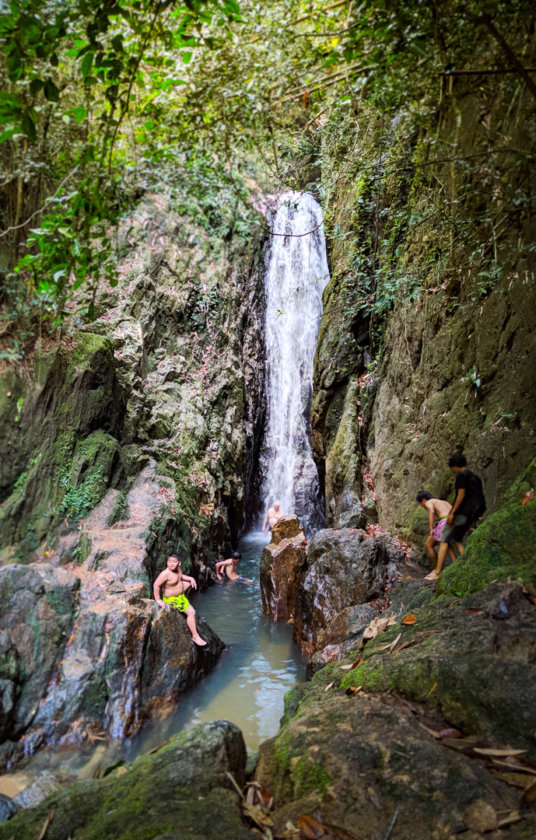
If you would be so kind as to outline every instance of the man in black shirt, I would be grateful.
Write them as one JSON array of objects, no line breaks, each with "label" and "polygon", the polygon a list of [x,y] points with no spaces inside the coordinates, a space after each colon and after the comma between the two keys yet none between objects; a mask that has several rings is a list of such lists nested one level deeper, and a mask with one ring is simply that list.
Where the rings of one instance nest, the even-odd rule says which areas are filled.
[{"label": "man in black shirt", "polygon": [[454,502],[447,518],[447,524],[444,528],[439,546],[436,568],[424,579],[429,580],[437,580],[442,569],[449,546],[455,545],[460,555],[464,553],[463,538],[470,526],[484,513],[486,505],[481,480],[477,475],[467,468],[467,462],[464,454],[458,453],[450,456],[448,463],[451,470],[456,476],[455,487],[456,496]]}]

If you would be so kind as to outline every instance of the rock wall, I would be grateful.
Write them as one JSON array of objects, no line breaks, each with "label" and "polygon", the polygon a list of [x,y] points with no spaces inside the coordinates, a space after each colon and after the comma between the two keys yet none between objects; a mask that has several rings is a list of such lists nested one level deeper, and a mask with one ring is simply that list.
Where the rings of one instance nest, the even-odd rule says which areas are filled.
[{"label": "rock wall", "polygon": [[46,348],[40,343],[25,368],[3,370],[0,383],[0,571],[5,619],[15,628],[13,641],[2,637],[0,657],[2,760],[4,766],[50,742],[84,740],[96,733],[121,738],[133,734],[152,711],[173,702],[214,665],[224,645],[199,616],[199,628],[209,647],[195,649],[181,615],[159,613],[152,599],[152,584],[170,552],[181,554],[184,573],[192,572],[202,588],[209,581],[216,559],[234,544],[246,517],[246,499],[255,506],[255,470],[263,425],[263,298],[260,240],[229,245],[213,238],[174,213],[170,201],[148,197],[118,233],[121,258],[117,288],[99,288],[94,323],[79,329],[73,316],[63,340]]},{"label": "rock wall", "polygon": [[[532,104],[526,91],[507,109],[507,91],[491,84],[475,94],[468,82],[457,81],[426,128],[417,129],[414,119],[401,114],[390,124],[367,108],[322,129],[323,182],[328,183],[325,205],[332,279],[324,295],[324,313],[317,349],[312,417],[315,455],[325,486],[328,527],[362,527],[367,518],[416,545],[426,530],[426,518],[414,502],[420,488],[449,499],[453,482],[445,461],[453,451],[463,450],[472,468],[483,477],[489,512],[495,510],[511,481],[528,464],[536,450],[536,377],[534,363],[536,344],[536,284],[531,253],[534,232],[531,213],[515,210],[530,192],[523,163],[499,155],[492,158],[490,137],[508,136],[515,149],[532,149],[532,141],[526,131]],[[490,242],[482,244],[483,226],[499,216]],[[492,136],[479,118],[485,112],[493,123]],[[494,189],[485,187],[493,171]]]}]

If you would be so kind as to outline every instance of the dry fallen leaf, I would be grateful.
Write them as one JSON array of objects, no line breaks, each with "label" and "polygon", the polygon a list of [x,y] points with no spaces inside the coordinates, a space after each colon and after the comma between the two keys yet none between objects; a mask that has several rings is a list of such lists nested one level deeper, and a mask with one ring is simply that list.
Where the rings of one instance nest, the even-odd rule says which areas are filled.
[{"label": "dry fallen leaf", "polygon": [[521,505],[524,506],[530,501],[531,501],[534,496],[534,490],[532,489],[525,493],[521,501]]},{"label": "dry fallen leaf", "polygon": [[464,616],[475,617],[484,614],[484,611],[479,609],[475,607],[468,607],[470,608],[465,609],[462,614]]},{"label": "dry fallen leaf", "polygon": [[273,826],[272,818],[259,807],[251,804],[245,801],[242,804],[244,813],[258,826],[262,829]]},{"label": "dry fallen leaf", "polygon": [[384,650],[391,649],[392,650],[396,645],[401,637],[401,633],[399,633],[393,641],[384,645],[381,646],[376,649],[379,652]]},{"label": "dry fallen leaf", "polygon": [[392,616],[386,617],[382,616],[378,616],[372,620],[363,633],[363,641],[369,640],[375,638],[379,633],[384,631],[389,626],[391,626],[396,623],[396,619]]},{"label": "dry fallen leaf", "polygon": [[522,817],[519,811],[515,810],[505,817],[499,820],[497,824],[497,828],[502,828],[519,821],[523,818]]},{"label": "dry fallen leaf", "polygon": [[462,733],[458,730],[454,728],[445,728],[439,732],[438,736],[440,739],[451,738],[456,739],[462,737]]},{"label": "dry fallen leaf", "polygon": [[527,788],[527,778],[524,774],[516,772],[511,772],[499,771],[491,768],[494,777],[502,781],[510,786],[521,788],[524,790]]},{"label": "dry fallen leaf", "polygon": [[416,615],[410,613],[404,617],[401,622],[404,625],[413,625],[417,620]]},{"label": "dry fallen leaf", "polygon": [[346,695],[349,696],[354,696],[359,693],[362,689],[361,685],[357,687],[351,686],[346,689]]},{"label": "dry fallen leaf", "polygon": [[365,658],[361,657],[360,658],[349,665],[342,665],[341,668],[343,670],[352,670],[364,663],[364,659]]},{"label": "dry fallen leaf", "polygon": [[324,692],[326,692],[333,687],[334,683],[332,680],[326,687],[325,686]]},{"label": "dry fallen leaf", "polygon": [[536,780],[535,780],[525,788],[525,791],[523,795],[523,802],[527,804],[532,806],[536,801]]},{"label": "dry fallen leaf", "polygon": [[308,840],[322,840],[325,836],[325,832],[324,827],[321,822],[309,815],[301,815],[297,817],[297,825],[302,837]]},{"label": "dry fallen leaf", "polygon": [[161,749],[168,744],[169,744],[169,740],[166,740],[160,744],[149,751],[150,756],[151,755],[156,753]]},{"label": "dry fallen leaf", "polygon": [[504,749],[482,748],[474,747],[473,751],[479,754],[498,757],[507,756],[513,756],[520,755],[527,752],[527,749],[512,749],[508,748]]}]

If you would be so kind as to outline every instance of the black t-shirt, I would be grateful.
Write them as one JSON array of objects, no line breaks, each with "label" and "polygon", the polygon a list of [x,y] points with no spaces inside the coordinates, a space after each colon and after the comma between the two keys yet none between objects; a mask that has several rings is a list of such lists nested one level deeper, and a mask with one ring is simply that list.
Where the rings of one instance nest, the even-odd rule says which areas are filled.
[{"label": "black t-shirt", "polygon": [[455,487],[456,497],[459,489],[465,489],[465,495],[463,500],[456,513],[468,515],[473,519],[480,517],[484,512],[486,508],[481,479],[474,473],[468,469],[466,469],[456,474]]}]

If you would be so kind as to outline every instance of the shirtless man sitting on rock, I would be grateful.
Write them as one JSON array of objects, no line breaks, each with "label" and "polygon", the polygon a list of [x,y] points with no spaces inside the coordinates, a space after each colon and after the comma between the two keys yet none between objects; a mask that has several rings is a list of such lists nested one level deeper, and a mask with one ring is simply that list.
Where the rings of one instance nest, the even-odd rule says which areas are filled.
[{"label": "shirtless man sitting on rock", "polygon": [[[166,568],[159,575],[155,581],[153,587],[154,598],[161,608],[174,608],[186,615],[186,622],[195,644],[201,647],[208,644],[200,636],[197,630],[195,617],[196,613],[186,597],[185,593],[191,585],[195,590],[197,586],[195,578],[182,574],[181,563],[175,555],[167,558]],[[161,599],[161,586],[164,586],[164,593]]]},{"label": "shirtless man sitting on rock", "polygon": [[271,530],[276,523],[283,515],[282,511],[280,509],[280,501],[275,501],[272,507],[268,509],[265,517],[263,522],[262,531],[266,531],[266,527],[268,524]]}]

